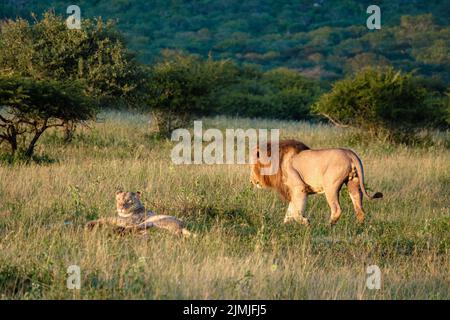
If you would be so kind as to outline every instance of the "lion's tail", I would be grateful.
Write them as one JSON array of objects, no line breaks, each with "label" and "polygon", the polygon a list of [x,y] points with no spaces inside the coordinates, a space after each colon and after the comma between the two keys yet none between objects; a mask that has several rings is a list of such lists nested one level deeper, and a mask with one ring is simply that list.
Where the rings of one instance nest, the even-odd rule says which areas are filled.
[{"label": "lion's tail", "polygon": [[371,199],[383,198],[383,194],[381,192],[377,192],[372,195],[368,194],[368,193],[365,188],[364,183],[364,172],[362,163],[359,157],[353,152],[351,152],[353,162],[352,163],[354,167],[355,168],[359,179],[360,187],[363,193],[368,199],[373,200]]}]

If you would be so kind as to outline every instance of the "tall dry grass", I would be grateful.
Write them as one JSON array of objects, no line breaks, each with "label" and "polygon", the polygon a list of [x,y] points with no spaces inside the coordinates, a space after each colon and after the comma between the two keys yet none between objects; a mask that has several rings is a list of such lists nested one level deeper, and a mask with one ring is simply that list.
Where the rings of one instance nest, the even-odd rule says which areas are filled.
[{"label": "tall dry grass", "polygon": [[[170,160],[171,142],[160,140],[151,135],[148,119],[140,115],[110,112],[104,115],[105,121],[80,130],[72,144],[65,146],[58,132],[51,132],[44,137],[37,151],[54,160],[48,163],[0,165],[0,294],[2,298],[39,299],[175,299],[422,299],[450,299],[449,255],[450,241],[450,214],[449,209],[450,155],[445,146],[446,135],[434,135],[434,146],[416,148],[389,145],[361,138],[357,133],[318,124],[221,118],[205,119],[205,127],[232,128],[280,128],[282,137],[299,139],[313,147],[345,146],[353,148],[364,161],[367,186],[374,191],[383,191],[386,199],[365,203],[368,218],[365,226],[358,226],[346,190],[342,191],[343,216],[334,228],[327,225],[329,213],[324,196],[310,197],[307,213],[313,226],[309,227],[282,224],[286,206],[271,191],[255,190],[250,186],[248,167],[236,165],[208,165],[174,166]],[[117,188],[142,191],[145,204],[154,211],[175,215],[184,219],[199,236],[194,239],[182,240],[161,231],[152,231],[147,238],[136,236],[120,237],[101,230],[91,233],[83,231],[83,223],[96,217],[114,215],[114,192]],[[366,266],[376,264],[382,270],[382,286],[380,290],[368,290],[366,286]],[[66,289],[66,270],[69,265],[80,265],[82,285],[80,291]]]}]

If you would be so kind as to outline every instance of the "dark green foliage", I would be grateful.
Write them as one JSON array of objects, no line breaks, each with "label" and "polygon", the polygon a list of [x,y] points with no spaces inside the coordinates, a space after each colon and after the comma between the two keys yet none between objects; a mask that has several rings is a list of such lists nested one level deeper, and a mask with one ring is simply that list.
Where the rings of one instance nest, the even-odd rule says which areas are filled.
[{"label": "dark green foliage", "polygon": [[[323,79],[334,80],[359,70],[361,63],[390,65],[408,72],[414,70],[423,75],[438,75],[447,85],[450,81],[449,48],[450,29],[448,25],[450,8],[450,2],[446,0],[421,0],[411,1],[395,0],[378,2],[382,15],[382,29],[374,31],[366,29],[367,7],[374,2],[351,0],[346,1],[330,0],[304,1],[280,0],[255,0],[249,1],[227,0],[170,1],[162,0],[149,1],[143,0],[81,0],[76,3],[80,6],[83,18],[101,16],[105,18],[118,19],[118,28],[125,33],[132,49],[140,51],[140,60],[148,64],[156,60],[164,48],[177,49],[207,57],[210,52],[216,59],[229,58],[239,63],[255,63],[269,69],[281,66],[299,70],[307,75]],[[66,9],[70,2],[59,0],[27,0],[12,13],[12,5],[2,14],[13,17],[17,14],[29,19],[29,12],[44,12],[53,7],[58,14],[66,15]]]},{"label": "dark green foliage", "polygon": [[215,61],[211,58],[204,60],[194,56],[183,55],[179,53],[167,52],[163,61],[154,65],[150,72],[148,105],[154,111],[157,111],[153,114],[158,122],[159,132],[166,134],[170,133],[174,128],[186,125],[191,117],[214,113],[210,106],[210,96],[214,91],[236,80],[237,67],[232,63],[225,60]]},{"label": "dark green foliage", "polygon": [[[154,113],[160,132],[168,133],[176,127],[185,126],[193,117],[221,113],[235,116],[258,117],[299,120],[311,118],[310,107],[322,91],[318,83],[309,78],[332,80],[351,76],[370,66],[391,67],[407,72],[413,71],[420,76],[411,87],[424,87],[406,99],[420,104],[413,107],[377,107],[376,115],[370,115],[356,124],[371,132],[402,131],[417,127],[448,123],[447,100],[442,98],[450,80],[450,29],[448,25],[448,3],[444,1],[413,2],[395,1],[380,4],[382,11],[382,29],[374,31],[366,29],[367,8],[369,1],[336,1],[332,0],[303,3],[288,1],[190,1],[80,1],[83,21],[83,30],[68,30],[64,23],[65,11],[69,3],[65,1],[8,1],[0,9],[0,16],[19,14],[26,18],[31,11],[46,12],[42,20],[31,23],[26,20],[8,21],[3,24],[0,42],[0,69],[39,79],[47,78],[65,81],[81,80],[88,95],[102,98],[105,105],[121,104],[122,98],[133,103],[142,101],[143,92],[150,96],[145,100]],[[372,95],[380,95],[379,100],[369,101],[378,105],[392,105],[405,100],[402,92],[399,99],[387,84],[381,88],[371,87]],[[141,61],[153,65],[147,69],[137,64],[132,54],[125,48],[125,36],[132,49],[139,49]],[[112,23],[90,18],[99,15],[107,18],[118,18],[117,27],[125,33],[123,37]],[[181,50],[187,54],[172,54],[172,49]],[[162,49],[166,49],[162,60],[158,60]],[[66,132],[71,133],[70,123],[66,124]],[[421,116],[419,109],[423,107],[426,114]],[[61,16],[46,11],[51,8]]]},{"label": "dark green foliage", "polygon": [[310,106],[316,99],[321,90],[319,84],[302,76],[299,72],[285,68],[279,68],[264,72],[254,68],[250,74],[245,69],[241,69],[240,81],[232,86],[226,87],[219,91],[212,103],[216,103],[218,112],[235,116],[254,117],[260,117],[282,119],[304,120],[310,118]]},{"label": "dark green foliage", "polygon": [[306,79],[298,72],[284,68],[280,68],[265,72],[250,66],[239,67],[235,64],[227,60],[214,60],[210,57],[204,60],[196,56],[170,52],[165,52],[164,60],[154,65],[150,72],[149,91],[149,107],[154,111],[160,132],[170,133],[175,127],[185,126],[194,117],[215,114],[226,114],[235,116],[277,118],[282,119],[306,119],[310,117],[310,107],[317,97],[320,91],[320,87],[316,81]]},{"label": "dark green foliage", "polygon": [[15,265],[11,264],[7,261],[1,261],[0,268],[0,290],[2,293],[3,298],[11,299],[15,299],[26,296],[27,298],[36,299],[40,298],[43,292],[52,282],[52,275],[50,271],[45,269],[41,266],[31,265],[23,266],[25,265]]},{"label": "dark green foliage", "polygon": [[84,84],[86,93],[90,96],[98,98],[134,98],[144,86],[145,78],[142,68],[134,60],[134,56],[126,49],[123,37],[115,30],[112,21],[104,22],[100,19],[90,20],[84,19],[81,30],[69,30],[63,18],[48,12],[40,19],[31,24],[24,19],[8,20],[0,24],[0,69],[20,75],[37,79],[51,79],[61,81],[78,81]]},{"label": "dark green foliage", "polygon": [[314,106],[314,111],[326,117],[336,124],[346,126],[353,126],[361,128],[375,135],[387,135],[394,138],[397,133],[404,133],[418,127],[432,127],[441,124],[445,111],[439,104],[431,102],[429,94],[425,88],[421,86],[411,74],[403,74],[390,68],[383,70],[369,68],[360,72],[353,77],[336,82],[330,93],[324,94]]},{"label": "dark green foliage", "polygon": [[32,157],[36,143],[41,136],[48,128],[63,126],[67,121],[78,122],[94,117],[96,110],[95,105],[83,94],[83,87],[76,83],[64,83],[53,80],[37,80],[16,76],[0,75],[0,143],[5,142],[9,144],[12,156],[20,149],[27,158]]}]

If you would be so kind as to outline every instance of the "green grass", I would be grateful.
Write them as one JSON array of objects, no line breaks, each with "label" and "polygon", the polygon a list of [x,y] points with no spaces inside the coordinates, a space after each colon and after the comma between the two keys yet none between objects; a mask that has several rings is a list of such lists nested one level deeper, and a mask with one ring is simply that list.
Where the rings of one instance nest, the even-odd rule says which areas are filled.
[{"label": "green grass", "polygon": [[[345,190],[341,194],[343,213],[341,220],[333,228],[328,225],[329,212],[324,196],[310,197],[307,213],[312,227],[282,224],[287,207],[275,194],[267,190],[253,189],[249,182],[249,167],[242,165],[204,165],[176,166],[171,163],[170,154],[173,143],[152,137],[147,118],[139,115],[111,112],[104,115],[105,121],[79,130],[73,143],[65,146],[58,132],[50,132],[44,136],[37,150],[37,154],[53,161],[24,164],[1,164],[0,172],[0,297],[4,299],[133,299],[223,299],[450,299],[450,265],[449,260],[450,238],[450,154],[446,146],[448,135],[434,134],[435,143],[429,147],[394,146],[363,139],[357,133],[328,126],[303,123],[221,118],[204,119],[204,127],[233,128],[280,128],[282,138],[296,138],[313,147],[345,146],[353,148],[363,160],[369,190],[384,192],[385,198],[379,201],[365,202],[367,224],[358,226]],[[175,215],[183,219],[199,236],[194,239],[180,239],[162,231],[152,231],[147,239],[137,236],[117,236],[100,230],[92,233],[83,231],[84,222],[97,217],[115,215],[114,192],[118,188],[142,191],[145,205],[156,212]],[[366,285],[366,266],[376,264],[382,270],[382,286],[380,290],[367,290]],[[67,267],[74,264],[81,267],[82,286],[80,291],[66,289]]]}]

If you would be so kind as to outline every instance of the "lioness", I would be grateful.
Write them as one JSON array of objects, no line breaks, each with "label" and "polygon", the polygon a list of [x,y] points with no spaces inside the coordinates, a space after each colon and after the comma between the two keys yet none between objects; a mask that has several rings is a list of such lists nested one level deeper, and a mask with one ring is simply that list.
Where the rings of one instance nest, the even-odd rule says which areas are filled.
[{"label": "lioness", "polygon": [[313,194],[324,193],[331,210],[330,224],[336,224],[341,214],[341,210],[339,202],[339,193],[343,183],[347,184],[349,193],[352,201],[357,219],[360,223],[364,222],[364,213],[362,205],[363,193],[368,199],[382,198],[383,194],[378,192],[371,196],[366,191],[364,185],[364,175],[362,163],[358,156],[352,150],[340,148],[312,150],[301,142],[293,140],[279,141],[279,161],[274,161],[279,166],[273,175],[262,175],[260,169],[274,164],[269,160],[271,147],[269,141],[266,155],[261,154],[258,148],[254,151],[251,172],[251,183],[259,188],[264,187],[269,187],[277,190],[284,199],[290,202],[284,222],[296,221],[302,224],[309,225],[309,220],[303,216],[306,206],[308,195]]},{"label": "lioness", "polygon": [[116,194],[116,205],[118,217],[102,218],[88,223],[86,228],[91,229],[97,225],[108,225],[114,227],[118,231],[122,232],[131,231],[137,231],[144,233],[147,228],[154,227],[165,229],[170,231],[178,235],[182,235],[188,237],[192,235],[184,226],[184,223],[180,220],[173,216],[165,215],[157,215],[151,211],[147,211],[140,199],[141,197],[141,193],[117,191]]}]

